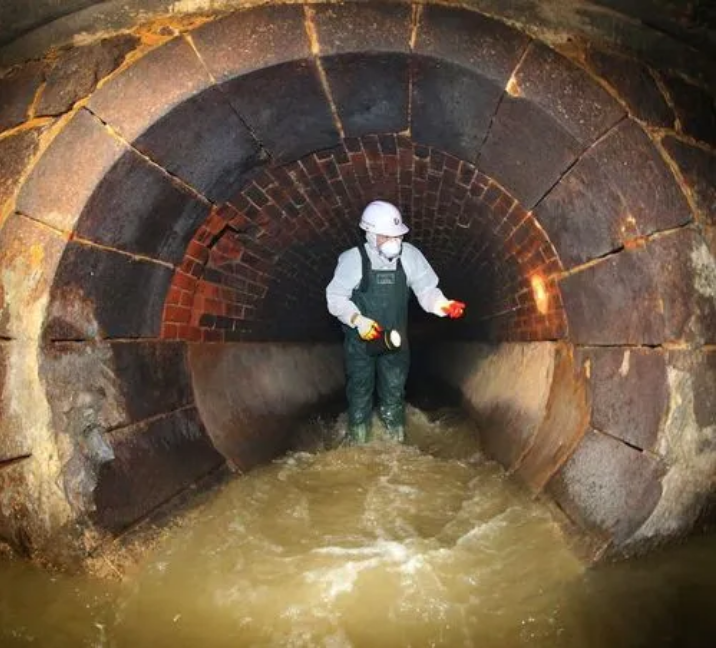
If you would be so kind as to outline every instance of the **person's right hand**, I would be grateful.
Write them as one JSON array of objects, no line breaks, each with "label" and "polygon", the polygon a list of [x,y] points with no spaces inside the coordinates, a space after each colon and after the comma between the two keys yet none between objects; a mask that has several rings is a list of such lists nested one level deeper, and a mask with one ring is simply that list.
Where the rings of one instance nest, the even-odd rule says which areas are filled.
[{"label": "person's right hand", "polygon": [[381,326],[375,321],[369,318],[359,315],[355,321],[357,330],[361,339],[368,341],[376,339],[379,337],[383,330]]}]

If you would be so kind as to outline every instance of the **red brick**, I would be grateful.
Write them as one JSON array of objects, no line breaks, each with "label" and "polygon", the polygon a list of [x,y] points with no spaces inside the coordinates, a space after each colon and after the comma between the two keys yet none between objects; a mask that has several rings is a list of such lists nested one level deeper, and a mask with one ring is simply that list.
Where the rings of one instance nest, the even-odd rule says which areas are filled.
[{"label": "red brick", "polygon": [[207,282],[202,282],[202,293],[206,299],[207,298],[216,299],[220,298],[221,292],[221,286],[216,284]]},{"label": "red brick", "polygon": [[186,255],[198,262],[198,263],[205,264],[209,257],[209,251],[207,247],[196,240],[192,240],[187,247],[186,251]]},{"label": "red brick", "polygon": [[184,290],[192,291],[193,292],[196,286],[197,280],[193,277],[192,277],[179,271],[175,273],[173,281],[174,285]]},{"label": "red brick", "polygon": [[191,307],[193,303],[194,299],[194,295],[187,291],[180,291],[179,305],[186,307]]},{"label": "red brick", "polygon": [[164,322],[181,323],[188,323],[191,319],[191,309],[172,305],[166,305],[164,313]]},{"label": "red brick", "polygon": [[215,208],[213,213],[215,217],[224,221],[231,221],[238,213],[235,207],[229,204],[224,204]]},{"label": "red brick", "polygon": [[173,323],[165,322],[162,325],[161,333],[161,337],[165,339],[177,339],[179,336],[179,329],[177,325]]},{"label": "red brick", "polygon": [[206,229],[213,235],[219,234],[226,226],[226,221],[222,218],[218,216],[215,213],[210,215],[205,224]]},{"label": "red brick", "polygon": [[166,304],[181,304],[181,299],[182,291],[176,286],[170,286],[167,296],[166,300]]}]

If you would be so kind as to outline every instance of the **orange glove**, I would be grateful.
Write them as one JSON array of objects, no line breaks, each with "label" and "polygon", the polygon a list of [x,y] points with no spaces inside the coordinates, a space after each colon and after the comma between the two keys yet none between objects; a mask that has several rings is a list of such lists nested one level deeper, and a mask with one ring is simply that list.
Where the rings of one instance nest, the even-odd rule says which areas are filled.
[{"label": "orange glove", "polygon": [[449,300],[446,304],[441,307],[442,312],[444,313],[449,317],[453,319],[459,318],[463,316],[466,304],[462,302],[453,300]]},{"label": "orange glove", "polygon": [[359,314],[355,319],[355,325],[361,339],[368,341],[376,339],[380,336],[383,331],[382,327],[375,321]]}]

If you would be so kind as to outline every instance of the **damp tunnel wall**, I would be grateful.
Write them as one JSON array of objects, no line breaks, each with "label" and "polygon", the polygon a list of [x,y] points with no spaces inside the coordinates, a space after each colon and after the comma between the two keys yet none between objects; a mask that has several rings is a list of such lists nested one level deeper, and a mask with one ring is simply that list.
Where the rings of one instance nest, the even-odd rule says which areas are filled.
[{"label": "damp tunnel wall", "polygon": [[714,467],[716,277],[713,228],[716,131],[709,83],[581,43],[544,43],[530,33],[476,11],[433,5],[353,3],[261,6],[217,16],[174,16],[13,66],[0,79],[2,319],[3,414],[0,432],[0,536],[25,553],[62,563],[84,555],[225,463],[246,470],[286,449],[288,420],[342,391],[339,331],[326,312],[323,294],[339,252],[357,242],[356,220],[363,204],[374,197],[392,200],[403,210],[414,241],[431,259],[446,293],[469,302],[467,317],[458,323],[415,317],[415,341],[427,343],[429,370],[459,389],[484,432],[485,448],[536,491],[547,494],[603,549],[621,552],[689,532],[712,492]]}]

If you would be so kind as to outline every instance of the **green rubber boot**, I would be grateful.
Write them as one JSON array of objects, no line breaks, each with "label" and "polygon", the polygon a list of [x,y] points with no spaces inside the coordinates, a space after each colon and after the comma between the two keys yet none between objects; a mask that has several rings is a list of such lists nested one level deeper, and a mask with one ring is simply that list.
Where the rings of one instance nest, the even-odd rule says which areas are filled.
[{"label": "green rubber boot", "polygon": [[405,433],[404,426],[395,426],[391,427],[386,427],[388,437],[393,441],[400,443],[404,443],[405,439]]},{"label": "green rubber boot", "polygon": [[349,427],[347,437],[348,441],[348,445],[353,446],[362,445],[370,442],[372,437],[370,424],[366,423],[362,423]]}]

